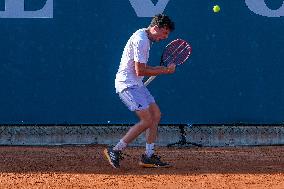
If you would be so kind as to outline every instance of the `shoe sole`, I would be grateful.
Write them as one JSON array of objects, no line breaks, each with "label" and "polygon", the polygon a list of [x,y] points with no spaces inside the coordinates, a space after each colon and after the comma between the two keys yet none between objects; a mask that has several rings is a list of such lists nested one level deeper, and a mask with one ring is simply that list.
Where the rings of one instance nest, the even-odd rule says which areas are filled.
[{"label": "shoe sole", "polygon": [[167,168],[172,167],[172,165],[158,166],[160,165],[151,164],[147,164],[140,162],[139,161],[139,165],[145,168]]},{"label": "shoe sole", "polygon": [[104,155],[107,160],[112,167],[117,169],[119,167],[114,166],[114,165],[111,160],[110,155],[109,157],[108,150],[106,149],[104,149],[103,153],[104,151]]}]

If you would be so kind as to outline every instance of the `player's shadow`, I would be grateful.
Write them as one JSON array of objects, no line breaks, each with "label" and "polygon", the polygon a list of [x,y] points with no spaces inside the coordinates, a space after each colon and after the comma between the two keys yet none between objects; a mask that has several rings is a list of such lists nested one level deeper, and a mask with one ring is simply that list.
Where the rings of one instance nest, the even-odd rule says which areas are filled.
[{"label": "player's shadow", "polygon": [[174,148],[158,147],[157,151],[162,155],[163,159],[175,165],[170,168],[159,168],[157,169],[141,168],[138,164],[140,156],[144,151],[144,147],[130,147],[125,151],[132,157],[127,157],[121,163],[121,168],[116,170],[112,168],[104,158],[102,153],[104,146],[95,145],[93,146],[66,146],[44,147],[12,146],[4,146],[0,147],[0,172],[5,173],[28,173],[32,172],[73,173],[79,174],[82,173],[94,174],[135,175],[164,174],[179,175],[184,174],[188,175],[195,174],[218,173],[233,173],[237,174],[248,173],[283,173],[284,161],[284,146],[256,147],[234,147],[210,148],[206,147],[200,148]]}]

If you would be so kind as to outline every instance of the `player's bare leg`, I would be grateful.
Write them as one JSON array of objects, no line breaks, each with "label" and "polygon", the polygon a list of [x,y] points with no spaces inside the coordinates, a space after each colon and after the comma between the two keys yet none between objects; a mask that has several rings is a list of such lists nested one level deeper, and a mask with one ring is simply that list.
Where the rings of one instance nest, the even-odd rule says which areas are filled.
[{"label": "player's bare leg", "polygon": [[152,117],[152,126],[147,129],[146,132],[146,149],[145,154],[142,155],[141,160],[139,163],[141,166],[146,167],[154,168],[165,167],[170,167],[171,165],[165,162],[163,162],[159,156],[155,155],[154,150],[154,142],[156,141],[157,137],[158,129],[158,125],[160,121],[161,115],[160,109],[156,103],[152,103],[149,107],[149,110]]},{"label": "player's bare leg", "polygon": [[140,121],[130,128],[130,129],[122,139],[125,143],[129,144],[130,143],[136,138],[143,132],[147,129],[151,127],[152,127],[153,123],[152,115],[151,114],[150,108],[146,108],[148,109],[136,111],[137,116],[139,117]]},{"label": "player's bare leg", "polygon": [[149,110],[150,111],[152,118],[152,122],[153,120],[152,126],[147,129],[146,132],[146,142],[149,144],[151,144],[155,142],[157,138],[158,129],[158,125],[160,121],[161,115],[160,109],[156,103],[152,103],[151,105],[150,103]]},{"label": "player's bare leg", "polygon": [[123,159],[122,154],[122,150],[130,143],[136,138],[143,132],[147,129],[153,125],[153,122],[150,110],[148,107],[147,109],[143,110],[136,111],[137,116],[139,117],[140,121],[130,128],[129,130],[123,138],[117,144],[114,148],[112,147],[110,147],[104,150],[104,153],[110,164],[115,168],[119,168],[120,166],[120,160]]}]

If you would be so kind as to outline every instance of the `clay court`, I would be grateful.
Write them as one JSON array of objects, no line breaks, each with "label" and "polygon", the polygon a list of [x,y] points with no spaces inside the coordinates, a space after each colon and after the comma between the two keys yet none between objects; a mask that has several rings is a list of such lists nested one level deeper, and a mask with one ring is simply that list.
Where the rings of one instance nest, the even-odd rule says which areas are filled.
[{"label": "clay court", "polygon": [[160,169],[146,169],[138,166],[139,158],[144,149],[143,147],[129,147],[125,152],[131,156],[122,161],[121,168],[117,170],[112,168],[107,162],[102,155],[103,145],[91,145],[87,146],[48,146],[44,147],[34,146],[4,146],[0,147],[0,168],[1,172],[0,183],[0,188],[80,188],[191,188],[275,188],[280,189],[284,188],[284,146],[252,147],[223,147],[213,148],[205,147],[199,148],[195,147],[189,148],[174,148],[158,147],[157,152],[166,160],[174,165],[173,167]]}]

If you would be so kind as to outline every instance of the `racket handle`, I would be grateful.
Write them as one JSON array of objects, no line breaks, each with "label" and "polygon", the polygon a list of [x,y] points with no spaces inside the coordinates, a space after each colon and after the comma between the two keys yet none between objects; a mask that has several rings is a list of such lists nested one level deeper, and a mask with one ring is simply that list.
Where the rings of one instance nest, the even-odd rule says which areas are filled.
[{"label": "racket handle", "polygon": [[157,77],[155,76],[151,76],[151,78],[150,76],[146,82],[144,82],[144,86],[146,86]]}]

